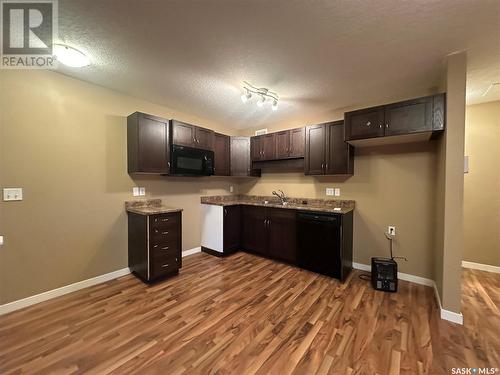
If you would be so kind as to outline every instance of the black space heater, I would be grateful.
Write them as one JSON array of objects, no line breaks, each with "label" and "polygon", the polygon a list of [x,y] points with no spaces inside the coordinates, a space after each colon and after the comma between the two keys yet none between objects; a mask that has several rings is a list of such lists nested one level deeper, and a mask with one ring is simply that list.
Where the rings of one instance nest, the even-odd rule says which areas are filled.
[{"label": "black space heater", "polygon": [[372,285],[374,289],[383,291],[392,292],[396,292],[398,283],[397,272],[397,263],[393,259],[372,257],[371,260],[371,273]]}]

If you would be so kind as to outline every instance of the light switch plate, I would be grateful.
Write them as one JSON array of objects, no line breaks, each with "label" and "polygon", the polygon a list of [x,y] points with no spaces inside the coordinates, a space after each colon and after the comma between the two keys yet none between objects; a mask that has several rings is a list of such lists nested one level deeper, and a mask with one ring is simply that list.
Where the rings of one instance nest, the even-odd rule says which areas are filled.
[{"label": "light switch plate", "polygon": [[233,186],[230,186],[229,188],[229,192],[231,192],[231,194],[234,190]]},{"label": "light switch plate", "polygon": [[335,188],[334,191],[334,196],[340,196],[341,194],[340,192],[340,188]]},{"label": "light switch plate", "polygon": [[133,187],[133,196],[139,196],[139,187]]},{"label": "light switch plate", "polygon": [[464,157],[464,173],[469,173],[469,156],[467,155],[465,156]]},{"label": "light switch plate", "polygon": [[326,188],[326,195],[329,196],[334,196],[334,188]]},{"label": "light switch plate", "polygon": [[146,191],[145,187],[139,187],[139,196],[144,196],[146,195]]},{"label": "light switch plate", "polygon": [[6,201],[22,201],[23,199],[23,189],[21,188],[4,188],[3,191],[3,200]]}]

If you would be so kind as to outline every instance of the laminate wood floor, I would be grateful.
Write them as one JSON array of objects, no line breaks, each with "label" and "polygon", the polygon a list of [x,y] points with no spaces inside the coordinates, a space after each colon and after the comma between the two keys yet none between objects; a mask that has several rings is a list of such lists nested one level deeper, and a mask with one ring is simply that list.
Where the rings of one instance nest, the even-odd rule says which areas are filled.
[{"label": "laminate wood floor", "polygon": [[185,258],[180,275],[152,286],[147,286],[131,275],[73,293],[0,317],[0,374],[183,374],[419,374],[450,374],[452,367],[499,367],[500,339],[500,318],[498,307],[500,300],[500,275],[466,270],[463,277],[465,326],[460,326],[440,320],[432,288],[401,281],[398,294],[377,292],[354,271],[346,284],[310,272],[244,253],[238,253],[222,260],[202,253]]}]

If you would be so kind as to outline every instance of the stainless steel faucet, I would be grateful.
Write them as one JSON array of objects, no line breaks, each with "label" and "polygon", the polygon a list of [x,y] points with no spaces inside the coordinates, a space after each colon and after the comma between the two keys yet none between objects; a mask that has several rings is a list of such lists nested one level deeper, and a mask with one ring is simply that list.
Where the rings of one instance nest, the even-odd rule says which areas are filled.
[{"label": "stainless steel faucet", "polygon": [[278,192],[274,191],[271,193],[276,196],[280,199],[282,205],[285,205],[287,201],[287,197],[286,197],[284,192],[281,190],[276,191]]}]

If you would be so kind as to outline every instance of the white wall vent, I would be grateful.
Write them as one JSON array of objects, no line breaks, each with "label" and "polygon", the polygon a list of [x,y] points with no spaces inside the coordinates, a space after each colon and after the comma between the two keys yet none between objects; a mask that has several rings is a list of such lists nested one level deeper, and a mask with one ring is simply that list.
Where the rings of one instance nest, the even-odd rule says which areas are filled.
[{"label": "white wall vent", "polygon": [[257,136],[267,134],[268,130],[267,132],[267,128],[263,129],[260,129],[256,131],[255,130],[255,135]]}]

